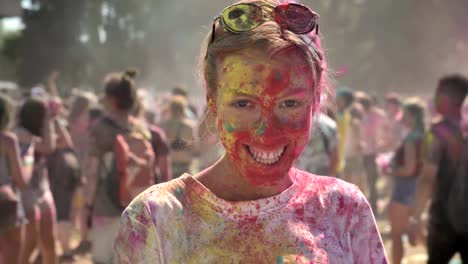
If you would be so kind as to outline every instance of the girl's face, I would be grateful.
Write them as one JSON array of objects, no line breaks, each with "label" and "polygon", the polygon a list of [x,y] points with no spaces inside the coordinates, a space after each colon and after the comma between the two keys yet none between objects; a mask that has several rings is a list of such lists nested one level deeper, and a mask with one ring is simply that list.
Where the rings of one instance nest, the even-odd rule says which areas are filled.
[{"label": "girl's face", "polygon": [[304,58],[298,51],[292,50],[284,51],[270,59],[261,50],[247,49],[232,54],[218,57],[218,85],[215,97],[209,99],[210,104],[216,115],[221,140],[226,150],[226,155],[242,176],[246,177],[252,184],[261,185],[272,184],[286,175],[308,141],[312,108],[314,101],[314,84],[312,78],[312,71]]},{"label": "girl's face", "polygon": [[404,111],[403,117],[402,120],[403,124],[407,129],[411,129],[414,128],[415,124],[415,119],[408,111]]}]

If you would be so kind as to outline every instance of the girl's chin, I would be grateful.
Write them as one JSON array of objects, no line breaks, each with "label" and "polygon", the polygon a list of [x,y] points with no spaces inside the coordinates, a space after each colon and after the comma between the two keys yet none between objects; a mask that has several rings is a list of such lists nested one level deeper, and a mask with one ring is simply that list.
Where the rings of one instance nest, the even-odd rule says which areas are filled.
[{"label": "girl's chin", "polygon": [[242,172],[241,173],[251,184],[256,185],[274,185],[282,180],[286,177],[288,177],[288,173],[292,166],[292,162],[288,162],[284,160],[279,164],[267,167],[262,164],[253,164],[249,162],[244,168],[240,168]]}]

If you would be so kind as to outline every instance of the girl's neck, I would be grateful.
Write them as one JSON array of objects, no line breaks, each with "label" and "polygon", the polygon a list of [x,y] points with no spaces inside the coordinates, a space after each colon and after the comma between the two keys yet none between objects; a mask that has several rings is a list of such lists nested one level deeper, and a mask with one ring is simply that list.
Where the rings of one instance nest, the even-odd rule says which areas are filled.
[{"label": "girl's neck", "polygon": [[254,185],[244,176],[238,173],[238,169],[234,166],[226,155],[213,166],[194,176],[198,180],[213,193],[220,198],[229,201],[245,201],[256,200],[277,195],[289,188],[293,183],[293,181],[295,170],[291,169],[283,178],[273,184],[265,185]]}]

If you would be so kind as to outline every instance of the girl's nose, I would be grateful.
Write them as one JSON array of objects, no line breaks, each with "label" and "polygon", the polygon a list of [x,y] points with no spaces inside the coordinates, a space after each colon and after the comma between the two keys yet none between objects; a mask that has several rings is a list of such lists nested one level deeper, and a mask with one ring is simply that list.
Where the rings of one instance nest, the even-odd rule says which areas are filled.
[{"label": "girl's nose", "polygon": [[281,123],[278,117],[273,113],[268,113],[267,117],[263,115],[261,121],[260,119],[255,129],[255,136],[259,137],[260,142],[264,144],[269,145],[268,142],[273,142],[278,138],[282,137],[283,136],[281,127]]}]

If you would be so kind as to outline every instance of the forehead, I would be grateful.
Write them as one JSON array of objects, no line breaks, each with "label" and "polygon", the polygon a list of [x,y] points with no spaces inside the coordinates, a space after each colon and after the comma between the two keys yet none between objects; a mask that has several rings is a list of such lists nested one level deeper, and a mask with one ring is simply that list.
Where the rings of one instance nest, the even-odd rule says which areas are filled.
[{"label": "forehead", "polygon": [[264,84],[273,84],[286,87],[290,86],[294,86],[306,88],[312,87],[313,79],[312,70],[307,61],[301,53],[293,50],[289,50],[281,52],[273,56],[269,56],[264,52],[253,49],[247,49],[241,51],[218,57],[217,70],[218,72],[219,88],[223,89],[230,88],[240,89],[243,87],[247,89],[251,86],[258,86],[259,83]]}]

